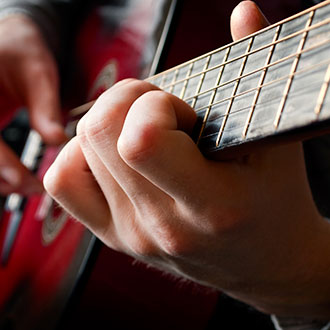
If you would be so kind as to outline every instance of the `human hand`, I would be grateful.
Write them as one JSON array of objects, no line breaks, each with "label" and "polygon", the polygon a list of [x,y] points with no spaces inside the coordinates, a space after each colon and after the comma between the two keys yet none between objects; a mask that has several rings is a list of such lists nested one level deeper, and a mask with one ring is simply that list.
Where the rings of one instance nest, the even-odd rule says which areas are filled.
[{"label": "human hand", "polygon": [[[58,75],[55,62],[46,45],[36,24],[23,15],[14,15],[0,20],[0,103],[1,109],[0,128],[3,128],[14,115],[17,108],[23,106],[27,107],[31,125],[42,137],[46,144],[59,144],[67,140],[61,121],[58,91]],[[22,165],[17,157],[0,137],[0,194],[5,195],[14,192],[28,194],[43,191],[42,183],[36,178]]]},{"label": "human hand", "polygon": [[[265,312],[293,316],[329,316],[330,287],[329,282],[329,266],[323,255],[330,255],[329,226],[318,213],[312,198],[305,171],[303,152],[300,143],[271,147],[231,160],[216,162],[204,158],[189,136],[195,121],[195,115],[192,109],[182,101],[145,82],[127,80],[117,84],[101,96],[79,123],[76,137],[67,144],[47,173],[44,180],[46,189],[65,209],[89,228],[107,245],[160,268],[221,290]],[[268,24],[255,5],[248,0],[236,7],[232,17],[232,31],[234,38],[239,38]]]}]

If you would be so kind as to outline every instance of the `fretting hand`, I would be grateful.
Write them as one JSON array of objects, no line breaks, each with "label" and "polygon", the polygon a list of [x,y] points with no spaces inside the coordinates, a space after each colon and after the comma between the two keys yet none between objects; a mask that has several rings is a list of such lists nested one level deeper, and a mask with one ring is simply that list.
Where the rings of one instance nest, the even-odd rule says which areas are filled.
[{"label": "fretting hand", "polygon": [[[68,143],[46,175],[44,182],[47,190],[64,208],[88,227],[107,245],[160,268],[221,290],[266,312],[292,316],[329,316],[330,292],[329,276],[330,230],[328,223],[322,218],[315,207],[306,176],[302,147],[300,143],[274,147],[229,161],[216,162],[205,159],[189,136],[195,121],[194,111],[181,100],[145,82],[128,80],[119,83],[102,95],[90,111],[79,123],[76,137]],[[240,38],[265,26],[267,22],[254,4],[246,0],[236,8],[232,16],[232,33],[235,39]]]}]

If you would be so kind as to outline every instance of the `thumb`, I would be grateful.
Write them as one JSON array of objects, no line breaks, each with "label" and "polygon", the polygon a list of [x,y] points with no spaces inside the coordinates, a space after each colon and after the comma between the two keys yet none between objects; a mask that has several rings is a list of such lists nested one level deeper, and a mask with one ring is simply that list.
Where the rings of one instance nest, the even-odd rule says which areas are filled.
[{"label": "thumb", "polygon": [[253,33],[269,25],[269,23],[256,4],[252,1],[243,1],[238,5],[236,6],[232,13],[231,18],[231,32],[233,40],[235,41]]}]

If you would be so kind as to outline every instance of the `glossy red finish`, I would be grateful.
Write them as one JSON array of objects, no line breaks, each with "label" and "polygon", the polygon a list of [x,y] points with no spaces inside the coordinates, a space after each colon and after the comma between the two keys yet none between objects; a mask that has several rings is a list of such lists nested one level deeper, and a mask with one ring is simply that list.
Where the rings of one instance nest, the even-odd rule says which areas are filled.
[{"label": "glossy red finish", "polygon": [[[72,314],[71,320],[77,325],[77,318],[82,322],[81,326],[87,325],[85,316],[95,324],[96,320],[105,320],[109,315],[109,309],[116,325],[126,319],[125,324],[132,325],[139,319],[146,328],[153,328],[155,322],[162,320],[164,328],[171,324],[185,324],[189,318],[189,323],[197,329],[205,326],[213,310],[219,294],[191,283],[182,285],[181,281],[175,281],[161,273],[141,265],[135,265],[132,259],[105,247],[102,247],[91,275],[77,305],[70,307],[78,314]],[[0,267],[0,311],[10,310],[9,316],[16,318],[16,323],[23,329],[30,324],[34,324],[52,314],[52,308],[61,308],[52,304],[60,297],[59,292],[73,289],[62,285],[66,278],[70,276],[71,264],[79,250],[86,230],[75,220],[68,220],[54,241],[45,246],[42,237],[42,227],[45,220],[39,215],[44,196],[33,196],[26,204],[22,221],[7,265]],[[111,77],[115,81],[130,77],[141,77],[149,68],[144,66],[146,42],[150,42],[148,34],[153,20],[153,4],[157,2],[150,0],[141,3],[137,9],[120,25],[120,29],[115,32],[106,30],[100,17],[96,11],[86,23],[77,41],[77,50],[79,57],[79,66],[84,69],[78,74],[85,78],[76,82],[75,88],[78,92],[89,90],[84,99],[94,98],[104,90],[103,86],[95,86],[95,82],[104,68],[110,63],[110,72],[115,76]],[[38,173],[41,178],[59,150],[47,148]],[[0,235],[0,249],[3,243],[4,234],[8,228],[9,213],[5,213],[2,219]],[[53,213],[54,217],[58,216],[56,209]],[[65,301],[58,301],[58,304],[63,305]],[[161,323],[157,328],[162,329]],[[127,312],[131,315],[127,319]]]},{"label": "glossy red finish", "polygon": [[[20,318],[26,322],[34,322],[34,317],[38,318],[40,311],[48,309],[53,301],[58,295],[58,291],[63,281],[71,264],[72,260],[78,249],[85,229],[78,223],[70,219],[65,223],[63,228],[51,244],[46,244],[43,239],[42,234],[43,219],[39,218],[41,202],[45,195],[31,197],[26,204],[20,227],[16,238],[7,264],[0,266],[0,284],[1,288],[0,301],[0,311],[11,310],[10,316],[15,318],[16,313],[24,312],[24,314],[20,314]],[[41,165],[39,173],[40,177],[43,176],[44,172],[56,155],[57,150],[49,149],[46,153]],[[8,227],[8,221],[10,216],[10,212],[5,212],[2,220],[0,241],[2,247],[4,235]]]}]

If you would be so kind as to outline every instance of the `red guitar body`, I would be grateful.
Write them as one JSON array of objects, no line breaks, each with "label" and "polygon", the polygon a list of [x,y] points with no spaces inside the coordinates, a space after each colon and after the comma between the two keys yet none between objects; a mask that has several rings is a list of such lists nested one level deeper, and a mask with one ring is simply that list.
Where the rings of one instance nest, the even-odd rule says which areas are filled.
[{"label": "red guitar body", "polygon": [[[61,329],[71,326],[85,328],[88,324],[98,329],[105,328],[124,329],[134,327],[140,329],[162,329],[187,327],[191,329],[201,329],[205,327],[213,311],[218,294],[194,284],[174,279],[156,270],[151,269],[122,254],[113,251],[99,243],[84,227],[53,205],[47,194],[30,198],[26,202],[23,208],[14,209],[10,206],[16,196],[11,196],[2,217],[0,230],[0,247],[2,255],[2,263],[0,267],[0,290],[1,326],[16,329],[50,329],[55,327],[61,318]],[[144,77],[152,64],[145,47],[156,46],[160,36],[154,37],[150,30],[154,24],[155,14],[161,5],[153,0],[139,2],[116,29],[107,30],[97,8],[83,27],[76,44],[79,61],[76,66],[82,69],[72,75],[76,78],[74,101],[83,103],[98,96],[101,92],[116,81],[129,77]],[[37,174],[41,179],[58,152],[57,148],[46,148]],[[8,243],[8,234],[18,217],[20,222],[11,244]],[[62,315],[65,306],[68,310]],[[74,102],[69,100],[70,105]]]},{"label": "red guitar body", "polygon": [[[104,246],[80,224],[53,205],[49,197],[45,194],[27,199],[21,214],[15,209],[4,209],[0,223],[0,255],[6,250],[5,257],[0,265],[0,329],[67,329],[71,328],[116,329],[207,329],[220,293],[187,281],[180,281],[135,261]],[[138,5],[115,30],[108,31],[97,8],[84,25],[75,46],[79,60],[75,65],[81,69],[74,74],[75,82],[73,97],[69,101],[70,106],[78,105],[96,97],[116,81],[129,77],[145,77],[152,65],[145,48],[159,44],[159,36],[154,40],[150,32],[160,0],[135,1]],[[179,24],[163,69],[185,61],[230,41],[229,30],[229,15],[234,5],[214,2],[200,9],[200,1],[184,1]],[[37,174],[41,179],[58,152],[57,148],[46,148]],[[7,250],[9,229],[19,217],[19,224],[12,243]],[[187,34],[187,25],[192,27]],[[282,11],[276,18],[284,16]],[[172,14],[166,10],[166,17]],[[210,31],[205,38],[204,31]]]}]

